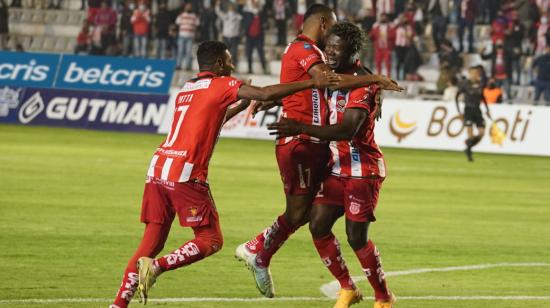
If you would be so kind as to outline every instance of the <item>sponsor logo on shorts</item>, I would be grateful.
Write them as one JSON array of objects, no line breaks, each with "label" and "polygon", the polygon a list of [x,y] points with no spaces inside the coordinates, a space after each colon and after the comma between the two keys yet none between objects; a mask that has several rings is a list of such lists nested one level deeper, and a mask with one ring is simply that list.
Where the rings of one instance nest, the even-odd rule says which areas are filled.
[{"label": "sponsor logo on shorts", "polygon": [[190,207],[189,210],[189,215],[186,219],[187,222],[198,222],[202,221],[202,215],[198,215],[198,208],[196,207]]}]

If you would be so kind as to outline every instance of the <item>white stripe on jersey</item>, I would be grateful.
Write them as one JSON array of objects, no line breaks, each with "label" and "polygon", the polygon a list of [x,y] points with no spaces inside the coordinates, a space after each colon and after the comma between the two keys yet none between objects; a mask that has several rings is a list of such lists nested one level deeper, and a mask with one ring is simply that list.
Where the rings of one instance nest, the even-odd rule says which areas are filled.
[{"label": "white stripe on jersey", "polygon": [[167,158],[163,166],[161,175],[161,179],[164,180],[168,180],[168,178],[170,170],[171,165],[173,161],[173,158]]},{"label": "white stripe on jersey", "polygon": [[379,174],[380,177],[386,177],[385,163],[384,162],[383,158],[379,158],[377,161]]},{"label": "white stripe on jersey", "polygon": [[185,182],[189,181],[194,165],[195,164],[185,162],[184,166],[183,167],[182,172],[178,181],[179,182]]},{"label": "white stripe on jersey", "polygon": [[329,147],[332,153],[333,162],[332,173],[339,175],[341,172],[340,162],[339,153],[338,146],[337,148],[338,142],[334,141],[332,141],[329,143]]},{"label": "white stripe on jersey", "polygon": [[154,177],[155,166],[157,161],[159,157],[158,155],[154,155],[151,160],[149,168],[147,174],[147,176],[152,177]]},{"label": "white stripe on jersey", "polygon": [[329,107],[329,124],[337,124],[337,119],[338,115],[337,114],[337,106],[336,108],[337,101],[338,91],[334,91],[333,93],[332,91],[332,95],[329,99],[328,97]]},{"label": "white stripe on jersey", "polygon": [[357,148],[353,147],[354,146],[350,143],[349,142],[349,147],[351,162],[351,176],[354,177],[360,177],[362,176],[361,163],[360,154]]}]

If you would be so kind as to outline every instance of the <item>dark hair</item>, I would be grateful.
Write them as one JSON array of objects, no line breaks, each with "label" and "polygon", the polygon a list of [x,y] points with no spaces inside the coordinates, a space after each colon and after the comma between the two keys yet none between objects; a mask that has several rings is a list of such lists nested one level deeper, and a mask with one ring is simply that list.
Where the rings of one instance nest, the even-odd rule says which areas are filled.
[{"label": "dark hair", "polygon": [[352,23],[345,21],[336,23],[329,31],[329,34],[333,34],[339,37],[347,43],[347,49],[351,51],[351,54],[354,54],[358,52],[362,49],[363,45],[366,40],[366,36],[364,31],[360,28]]},{"label": "dark hair", "polygon": [[225,53],[228,48],[223,42],[215,41],[203,41],[199,46],[197,52],[197,59],[199,67],[209,66],[215,64],[216,60],[220,58],[223,58]]},{"label": "dark hair", "polygon": [[309,6],[304,15],[304,22],[310,18],[312,16],[319,14],[326,16],[333,14],[333,10],[329,7],[325,5],[321,4],[311,4],[313,5]]}]

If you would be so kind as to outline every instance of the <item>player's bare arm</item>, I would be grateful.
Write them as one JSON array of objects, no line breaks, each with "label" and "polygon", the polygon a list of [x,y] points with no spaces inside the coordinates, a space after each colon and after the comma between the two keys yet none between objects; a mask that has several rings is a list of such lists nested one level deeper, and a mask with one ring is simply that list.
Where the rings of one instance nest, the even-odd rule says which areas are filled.
[{"label": "player's bare arm", "polygon": [[343,123],[324,126],[318,126],[310,125],[283,118],[279,122],[268,125],[268,129],[272,130],[269,135],[276,135],[280,138],[297,135],[304,133],[317,138],[328,141],[339,140],[351,140],[356,134],[361,127],[368,116],[367,110],[356,108],[345,109]]},{"label": "player's bare arm", "polygon": [[[377,84],[384,90],[395,91],[400,92],[404,90],[404,88],[400,87],[397,82],[385,76],[372,74],[366,75],[355,76],[346,74],[338,74],[340,81],[334,86],[328,88],[333,89],[350,89],[368,86],[372,84]],[[332,71],[328,64],[320,63],[313,66],[309,69],[308,74],[315,78],[318,74],[322,74]]]},{"label": "player's bare arm", "polygon": [[238,97],[240,98],[263,101],[270,101],[279,99],[303,90],[311,88],[324,88],[334,86],[340,81],[340,76],[329,71],[316,75],[313,79],[289,83],[273,85],[262,87],[258,87],[250,85],[242,85],[238,93]]}]

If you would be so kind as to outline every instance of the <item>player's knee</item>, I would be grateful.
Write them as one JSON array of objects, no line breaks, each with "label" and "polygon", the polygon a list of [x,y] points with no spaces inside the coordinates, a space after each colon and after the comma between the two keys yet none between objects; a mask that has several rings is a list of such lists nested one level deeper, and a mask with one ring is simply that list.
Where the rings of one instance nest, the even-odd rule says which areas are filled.
[{"label": "player's knee", "polygon": [[358,250],[364,247],[367,243],[367,235],[361,232],[348,232],[347,237],[348,244],[351,246],[353,250]]},{"label": "player's knee", "polygon": [[222,249],[223,245],[223,236],[220,234],[212,234],[208,236],[200,238],[199,239],[202,252],[205,257],[216,253]]},{"label": "player's knee", "polygon": [[310,220],[309,225],[309,229],[311,234],[314,239],[316,239],[324,237],[329,234],[331,230],[324,224],[319,220],[314,218]]}]

